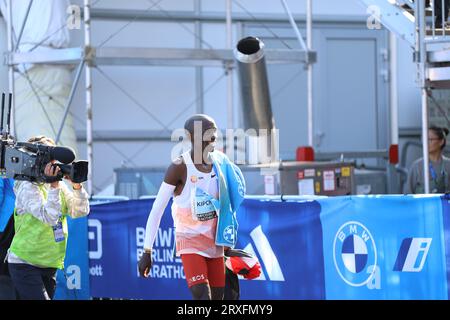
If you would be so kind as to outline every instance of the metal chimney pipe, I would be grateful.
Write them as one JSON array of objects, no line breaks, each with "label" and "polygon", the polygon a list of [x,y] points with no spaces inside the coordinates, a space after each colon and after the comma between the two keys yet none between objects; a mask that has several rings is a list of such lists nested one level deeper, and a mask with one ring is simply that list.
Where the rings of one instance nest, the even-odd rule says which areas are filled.
[{"label": "metal chimney pipe", "polygon": [[278,136],[274,134],[275,125],[272,112],[266,66],[264,54],[264,43],[259,39],[255,37],[247,37],[240,40],[234,50],[234,54],[237,61],[238,71],[240,82],[241,94],[243,109],[243,115],[244,129],[252,131],[247,133],[248,143],[247,155],[249,164],[266,163],[278,160]]},{"label": "metal chimney pipe", "polygon": [[270,130],[274,128],[274,121],[272,112],[266,66],[264,55],[264,43],[259,39],[255,37],[247,37],[240,40],[234,50],[234,54],[237,61],[243,107],[243,117],[245,129],[266,129]]}]

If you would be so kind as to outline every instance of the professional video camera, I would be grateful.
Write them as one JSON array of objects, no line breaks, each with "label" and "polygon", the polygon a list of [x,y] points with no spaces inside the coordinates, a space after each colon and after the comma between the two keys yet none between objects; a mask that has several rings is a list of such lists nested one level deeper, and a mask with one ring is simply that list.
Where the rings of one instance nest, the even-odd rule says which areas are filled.
[{"label": "professional video camera", "polygon": [[[2,103],[0,129],[1,134],[0,157],[0,177],[5,178],[12,178],[18,180],[24,180],[32,182],[45,183],[62,180],[65,175],[69,176],[72,181],[76,183],[80,183],[87,180],[88,170],[88,161],[74,161],[75,157],[75,152],[69,147],[49,146],[41,144],[21,142],[15,142],[9,134],[12,94],[9,94],[9,100],[7,122],[7,130],[3,131],[5,104],[5,92],[2,95]],[[54,160],[58,161],[54,165],[59,167],[60,171],[56,177],[49,177],[44,174],[45,165]]]}]

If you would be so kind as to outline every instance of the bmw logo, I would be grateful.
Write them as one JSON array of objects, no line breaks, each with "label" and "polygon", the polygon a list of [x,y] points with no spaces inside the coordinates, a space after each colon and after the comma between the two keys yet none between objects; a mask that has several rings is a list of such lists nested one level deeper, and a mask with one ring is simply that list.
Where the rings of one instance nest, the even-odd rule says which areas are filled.
[{"label": "bmw logo", "polygon": [[352,286],[362,286],[366,284],[372,279],[377,263],[376,245],[370,232],[362,223],[355,221],[351,221],[342,225],[337,232],[334,239],[333,250],[333,258],[336,269],[341,278],[348,284]]}]

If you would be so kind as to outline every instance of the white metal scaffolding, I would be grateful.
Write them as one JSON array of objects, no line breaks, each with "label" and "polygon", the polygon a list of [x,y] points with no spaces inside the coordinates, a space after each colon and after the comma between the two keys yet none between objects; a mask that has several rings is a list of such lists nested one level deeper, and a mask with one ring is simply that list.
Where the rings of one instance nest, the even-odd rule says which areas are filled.
[{"label": "white metal scaffolding", "polygon": [[[14,70],[15,66],[26,63],[39,64],[63,64],[78,65],[74,83],[64,110],[64,115],[56,139],[59,139],[61,131],[83,69],[85,73],[86,133],[87,159],[90,167],[87,185],[88,193],[93,193],[93,177],[94,149],[93,145],[95,138],[93,132],[93,92],[92,69],[100,65],[184,66],[197,67],[196,80],[197,84],[202,81],[200,67],[209,66],[225,68],[227,79],[227,126],[232,129],[236,124],[233,108],[233,89],[232,72],[235,63],[233,54],[232,31],[233,22],[242,23],[242,21],[260,21],[253,16],[251,20],[238,15],[237,20],[233,19],[231,0],[226,0],[226,13],[225,18],[219,15],[215,16],[210,14],[203,15],[199,9],[199,1],[196,0],[196,10],[192,13],[166,12],[162,15],[147,11],[139,12],[131,10],[92,9],[90,0],[84,0],[83,12],[84,28],[84,47],[60,49],[45,53],[35,52],[20,53],[16,51],[18,43],[13,47],[13,27],[11,20],[12,0],[8,0],[8,52],[6,62],[9,68],[9,80],[10,90],[14,93]],[[205,21],[225,23],[227,32],[227,49],[201,48],[202,41],[200,36],[196,34],[196,45],[194,49],[164,48],[104,47],[103,44],[97,47],[93,46],[91,42],[91,20],[95,17],[99,18],[128,19],[134,21],[138,18],[147,21],[157,21],[162,20],[175,22],[180,21],[195,22],[196,32],[200,33],[200,23]],[[312,49],[312,0],[307,0],[307,46],[300,50],[286,49],[266,49],[266,59],[268,63],[306,64],[308,71],[308,141],[312,146],[312,65],[316,59],[316,54]],[[274,19],[279,22],[288,22],[287,16]],[[274,18],[262,17],[261,21],[269,21]],[[152,7],[158,7],[158,2],[152,1]],[[163,130],[167,130],[167,125],[162,124]],[[295,24],[291,15],[291,23]]]}]

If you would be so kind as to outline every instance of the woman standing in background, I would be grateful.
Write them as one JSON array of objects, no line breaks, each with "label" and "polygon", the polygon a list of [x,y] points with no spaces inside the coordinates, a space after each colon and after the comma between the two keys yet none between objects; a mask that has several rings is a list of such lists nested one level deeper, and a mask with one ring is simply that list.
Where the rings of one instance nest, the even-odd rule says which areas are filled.
[{"label": "woman standing in background", "polygon": [[[443,155],[443,150],[446,145],[446,138],[449,132],[448,128],[443,128],[434,126],[429,128],[428,135],[429,149],[430,193],[445,193],[450,192],[450,178],[449,174],[450,170],[450,159]],[[423,170],[423,158],[420,158],[413,163],[409,172],[406,189],[406,193],[412,193],[416,194],[420,193],[424,193]]]}]

